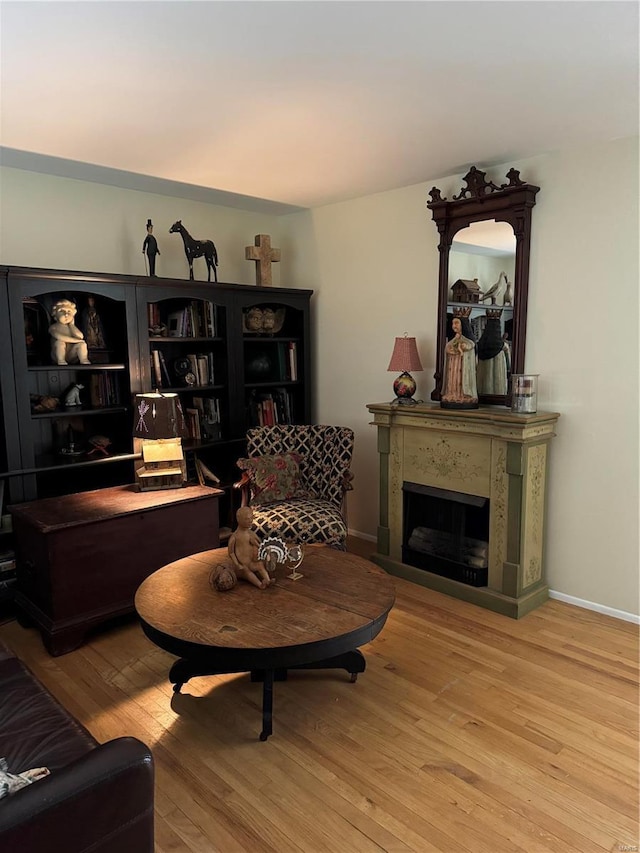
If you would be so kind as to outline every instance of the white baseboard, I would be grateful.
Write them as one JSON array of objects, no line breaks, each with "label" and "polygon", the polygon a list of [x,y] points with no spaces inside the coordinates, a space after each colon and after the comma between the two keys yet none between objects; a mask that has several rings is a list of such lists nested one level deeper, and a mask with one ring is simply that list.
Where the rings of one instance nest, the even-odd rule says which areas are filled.
[{"label": "white baseboard", "polygon": [[[549,597],[569,604],[616,618],[625,621],[640,625],[640,615],[638,615],[606,606],[552,590],[549,590]],[[373,542],[377,542],[377,537],[373,535],[363,533],[349,528],[348,533],[350,535],[366,541]]]},{"label": "white baseboard", "polygon": [[625,621],[631,622],[635,624],[640,624],[640,616],[635,614],[620,610],[596,603],[585,600],[552,590],[549,593],[550,598],[559,600],[572,605],[597,612]]},{"label": "white baseboard", "polygon": [[366,541],[373,542],[377,542],[377,537],[374,535],[367,534],[348,528],[348,534],[350,535]]}]

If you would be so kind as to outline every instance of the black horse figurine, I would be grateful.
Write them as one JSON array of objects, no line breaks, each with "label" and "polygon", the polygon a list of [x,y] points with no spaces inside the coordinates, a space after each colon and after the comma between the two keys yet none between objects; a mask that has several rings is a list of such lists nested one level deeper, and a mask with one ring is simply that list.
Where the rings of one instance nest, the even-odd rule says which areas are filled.
[{"label": "black horse figurine", "polygon": [[216,248],[212,240],[208,240],[202,241],[193,239],[179,219],[170,228],[169,233],[180,233],[184,243],[184,249],[189,266],[190,276],[190,280],[194,280],[193,267],[193,259],[204,256],[207,265],[208,281],[211,281],[211,270],[213,270],[214,280],[217,284],[217,272],[218,258]]}]

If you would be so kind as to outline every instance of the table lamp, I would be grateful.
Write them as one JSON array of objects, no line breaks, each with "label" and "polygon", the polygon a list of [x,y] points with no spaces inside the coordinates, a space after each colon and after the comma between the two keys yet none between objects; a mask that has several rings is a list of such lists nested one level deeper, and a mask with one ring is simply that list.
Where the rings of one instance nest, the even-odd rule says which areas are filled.
[{"label": "table lamp", "polygon": [[396,396],[392,404],[414,405],[420,401],[414,400],[413,396],[416,390],[416,383],[411,375],[412,371],[423,371],[414,336],[409,338],[406,333],[403,337],[396,337],[393,351],[387,371],[391,372],[400,371],[400,374],[393,383],[393,389]]},{"label": "table lamp", "polygon": [[183,487],[186,478],[186,467],[181,442],[181,437],[187,434],[186,425],[179,397],[176,393],[161,393],[157,391],[135,395],[135,406],[134,438],[136,439],[136,452],[142,452],[142,464],[136,471],[136,479],[140,490],[157,490]]}]

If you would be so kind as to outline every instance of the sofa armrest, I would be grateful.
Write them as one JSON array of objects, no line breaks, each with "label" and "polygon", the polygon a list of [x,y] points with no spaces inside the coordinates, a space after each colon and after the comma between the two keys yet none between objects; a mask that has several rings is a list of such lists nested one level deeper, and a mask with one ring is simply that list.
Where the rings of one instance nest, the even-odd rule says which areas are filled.
[{"label": "sofa armrest", "polygon": [[154,768],[152,755],[147,747],[135,738],[122,737],[98,746],[74,762],[25,788],[0,802],[0,850],[18,850],[24,853],[82,853],[89,850],[93,853],[153,853]]}]

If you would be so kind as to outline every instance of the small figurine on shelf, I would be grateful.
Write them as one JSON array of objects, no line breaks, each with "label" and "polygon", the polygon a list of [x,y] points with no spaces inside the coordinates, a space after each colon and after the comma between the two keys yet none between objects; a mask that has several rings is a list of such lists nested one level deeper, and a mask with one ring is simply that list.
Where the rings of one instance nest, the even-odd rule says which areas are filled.
[{"label": "small figurine on shelf", "polygon": [[102,350],[106,349],[104,330],[101,319],[96,308],[94,296],[87,296],[87,305],[82,311],[79,324],[84,334],[87,345],[90,350]]},{"label": "small figurine on shelf", "polygon": [[84,385],[80,383],[73,383],[66,392],[64,399],[64,405],[69,407],[76,406],[81,406],[82,404],[80,393],[84,388]]},{"label": "small figurine on shelf", "polygon": [[30,404],[32,413],[42,413],[54,411],[58,408],[60,401],[58,397],[47,395],[30,394]]},{"label": "small figurine on shelf", "polygon": [[52,339],[51,344],[51,356],[54,363],[60,365],[75,363],[90,364],[87,345],[83,334],[76,326],[74,320],[77,310],[75,304],[67,299],[60,299],[52,305],[51,314],[53,319],[49,329],[49,333]]},{"label": "small figurine on shelf", "polygon": [[88,443],[93,448],[87,452],[87,456],[90,457],[101,455],[108,458],[111,454],[108,448],[111,446],[112,442],[108,437],[101,435],[94,435],[88,439]]},{"label": "small figurine on shelf", "polygon": [[143,243],[142,253],[147,255],[149,267],[149,276],[155,277],[155,263],[156,255],[160,254],[156,238],[153,235],[153,227],[152,220],[148,218],[146,227],[147,235]]},{"label": "small figurine on shelf", "polygon": [[237,510],[236,517],[238,527],[231,535],[228,544],[229,557],[234,565],[237,577],[245,580],[263,590],[276,580],[270,577],[264,562],[258,559],[258,550],[260,546],[260,540],[251,527],[253,519],[253,513],[250,507],[246,506]]},{"label": "small figurine on shelf", "polygon": [[59,452],[62,455],[68,457],[77,457],[82,455],[84,451],[79,446],[76,439],[73,427],[69,425],[66,430],[66,446],[62,447]]}]

